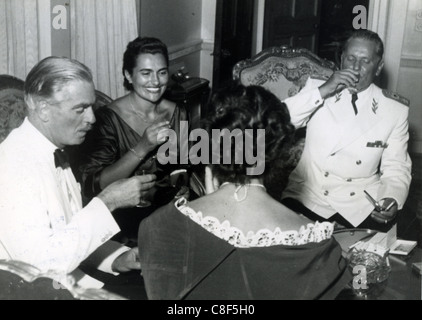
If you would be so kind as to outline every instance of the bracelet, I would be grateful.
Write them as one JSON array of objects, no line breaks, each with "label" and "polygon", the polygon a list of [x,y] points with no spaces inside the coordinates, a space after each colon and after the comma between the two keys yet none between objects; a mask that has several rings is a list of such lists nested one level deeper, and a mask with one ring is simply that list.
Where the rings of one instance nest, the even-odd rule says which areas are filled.
[{"label": "bracelet", "polygon": [[142,162],[143,160],[143,158],[139,156],[133,148],[128,149],[136,156],[139,160],[140,161]]}]

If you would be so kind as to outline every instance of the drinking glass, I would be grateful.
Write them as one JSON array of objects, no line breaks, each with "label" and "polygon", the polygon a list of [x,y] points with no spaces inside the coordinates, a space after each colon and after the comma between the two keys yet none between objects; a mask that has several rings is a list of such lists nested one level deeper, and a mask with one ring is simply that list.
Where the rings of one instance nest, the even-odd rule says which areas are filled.
[{"label": "drinking glass", "polygon": [[[141,191],[140,202],[135,206],[140,208],[147,207],[151,206],[151,202],[149,200],[145,199]],[[138,172],[137,171],[136,175],[144,175],[148,174],[146,170],[142,170]]]}]

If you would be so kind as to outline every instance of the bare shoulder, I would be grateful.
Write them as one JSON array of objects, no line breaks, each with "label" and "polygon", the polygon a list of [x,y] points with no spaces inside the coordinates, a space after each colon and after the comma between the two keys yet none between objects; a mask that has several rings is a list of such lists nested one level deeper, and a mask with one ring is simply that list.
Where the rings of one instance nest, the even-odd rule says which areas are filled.
[{"label": "bare shoulder", "polygon": [[272,209],[273,210],[273,214],[276,219],[275,221],[280,225],[282,225],[282,231],[286,231],[297,230],[297,231],[303,226],[305,226],[314,222],[302,215],[293,211],[274,199],[274,205]]},{"label": "bare shoulder", "polygon": [[116,113],[123,119],[129,120],[128,119],[132,118],[129,105],[130,105],[130,99],[128,99],[128,95],[115,99],[108,107],[108,108],[112,110]]},{"label": "bare shoulder", "polygon": [[312,222],[311,220],[290,210],[279,202],[269,196],[265,196],[253,199],[248,199],[236,205],[230,205],[230,201],[226,198],[214,193],[195,200],[189,203],[188,207],[192,209],[196,212],[201,212],[203,216],[212,216],[219,219],[220,221],[229,220],[233,225],[246,232],[251,231],[256,231],[262,229],[274,230],[278,228],[282,231],[290,231],[294,230],[299,231],[302,226],[305,226]]},{"label": "bare shoulder", "polygon": [[117,112],[122,110],[126,109],[126,107],[129,103],[129,99],[127,94],[126,96],[120,97],[114,100],[108,107],[111,109],[112,109]]},{"label": "bare shoulder", "polygon": [[163,99],[160,103],[160,109],[161,109],[163,113],[173,113],[176,107],[177,103],[166,99]]},{"label": "bare shoulder", "polygon": [[217,207],[221,202],[218,197],[215,196],[215,194],[209,194],[194,200],[192,202],[188,202],[187,206],[194,210],[194,211],[199,212],[199,211],[204,213],[209,212],[214,212]]}]

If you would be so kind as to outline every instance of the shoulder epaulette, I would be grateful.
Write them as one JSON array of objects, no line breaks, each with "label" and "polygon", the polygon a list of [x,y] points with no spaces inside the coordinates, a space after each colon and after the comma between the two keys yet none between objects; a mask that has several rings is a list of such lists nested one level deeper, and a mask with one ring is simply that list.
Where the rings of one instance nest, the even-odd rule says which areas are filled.
[{"label": "shoulder epaulette", "polygon": [[402,104],[409,107],[410,103],[409,99],[406,98],[394,92],[389,91],[385,89],[383,89],[382,92],[385,97],[389,98],[401,103]]}]

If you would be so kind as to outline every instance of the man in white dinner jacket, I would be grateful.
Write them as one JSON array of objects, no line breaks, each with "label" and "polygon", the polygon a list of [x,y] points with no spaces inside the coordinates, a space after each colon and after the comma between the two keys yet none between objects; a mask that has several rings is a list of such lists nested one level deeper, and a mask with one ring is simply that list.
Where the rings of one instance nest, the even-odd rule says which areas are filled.
[{"label": "man in white dinner jacket", "polygon": [[[402,208],[407,198],[411,179],[411,160],[408,154],[408,101],[400,96],[381,89],[373,83],[376,76],[380,74],[384,64],[383,57],[384,51],[382,41],[376,33],[366,30],[356,30],[345,43],[341,59],[341,70],[335,71],[327,81],[310,77],[304,88],[296,95],[285,100],[291,114],[293,124],[297,127],[307,126],[305,147],[298,165],[290,176],[288,185],[282,195],[283,203],[315,220],[326,220],[335,221],[347,227],[364,227],[387,231],[396,221],[397,212]],[[377,210],[364,190],[378,202],[380,206]]]},{"label": "man in white dinner jacket", "polygon": [[[29,73],[25,82],[25,100],[28,112],[28,116],[20,127],[12,131],[0,146],[0,259],[17,260],[31,264],[44,272],[53,272],[63,276],[75,270],[81,263],[87,259],[100,270],[111,274],[140,269],[137,248],[131,249],[108,240],[120,231],[111,213],[116,208],[135,206],[139,201],[140,195],[154,185],[155,175],[139,176],[116,182],[105,189],[83,209],[80,188],[68,164],[63,161],[63,147],[82,143],[95,121],[95,117],[92,108],[96,98],[92,76],[89,69],[77,61],[65,58],[49,57],[38,63]],[[102,285],[93,281],[80,283],[83,285],[96,287]]]}]

